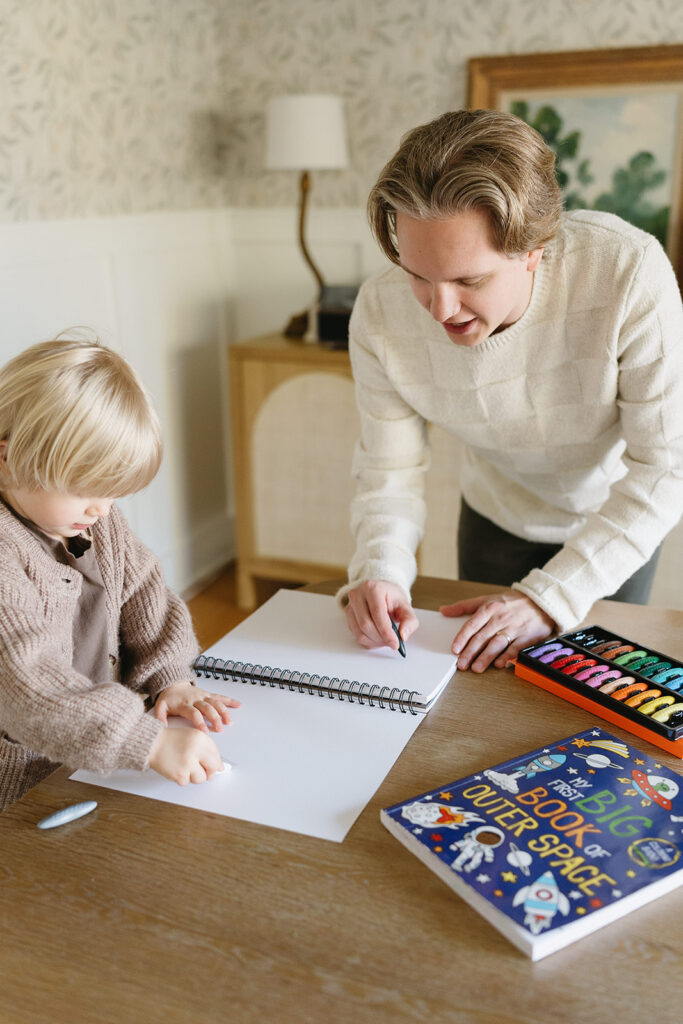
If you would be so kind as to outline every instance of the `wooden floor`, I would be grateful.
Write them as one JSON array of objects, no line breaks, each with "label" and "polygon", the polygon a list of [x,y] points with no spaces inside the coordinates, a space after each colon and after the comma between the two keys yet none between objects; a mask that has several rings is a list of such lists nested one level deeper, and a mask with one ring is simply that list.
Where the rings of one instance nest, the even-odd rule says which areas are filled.
[{"label": "wooden floor", "polygon": [[200,648],[204,650],[245,619],[249,612],[238,607],[236,597],[235,568],[231,563],[216,578],[198,593],[187,601],[192,617]]}]

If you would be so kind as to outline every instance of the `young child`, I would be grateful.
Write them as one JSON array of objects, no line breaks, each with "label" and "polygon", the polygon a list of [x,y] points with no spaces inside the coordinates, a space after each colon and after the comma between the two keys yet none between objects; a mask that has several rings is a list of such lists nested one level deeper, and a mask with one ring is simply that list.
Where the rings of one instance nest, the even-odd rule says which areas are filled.
[{"label": "young child", "polygon": [[[150,768],[182,785],[203,782],[224,766],[207,728],[220,732],[236,702],[194,686],[190,668],[198,649],[185,603],[165,586],[157,559],[132,533],[113,499],[141,490],[156,475],[162,454],[159,423],[148,397],[132,368],[116,353],[93,341],[59,339],[30,347],[0,370],[0,812],[60,764],[102,772]],[[172,715],[186,718],[194,728],[166,729]]]}]

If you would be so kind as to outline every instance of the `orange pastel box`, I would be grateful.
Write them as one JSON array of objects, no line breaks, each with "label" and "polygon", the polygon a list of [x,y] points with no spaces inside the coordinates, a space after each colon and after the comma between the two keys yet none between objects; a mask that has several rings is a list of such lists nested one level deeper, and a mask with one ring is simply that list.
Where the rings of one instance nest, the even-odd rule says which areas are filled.
[{"label": "orange pastel box", "polygon": [[656,745],[683,760],[683,663],[637,642],[614,634],[598,626],[589,626],[530,646],[520,652],[515,663],[515,674]]}]

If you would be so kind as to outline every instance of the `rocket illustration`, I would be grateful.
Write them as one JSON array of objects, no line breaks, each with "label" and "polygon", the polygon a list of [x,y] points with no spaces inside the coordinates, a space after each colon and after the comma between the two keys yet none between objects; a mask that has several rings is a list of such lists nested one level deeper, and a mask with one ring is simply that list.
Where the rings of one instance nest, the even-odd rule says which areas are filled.
[{"label": "rocket illustration", "polygon": [[566,760],[566,755],[560,754],[550,754],[536,757],[528,764],[514,773],[515,777],[523,775],[527,778],[532,778],[538,773],[554,769],[560,767]]},{"label": "rocket illustration", "polygon": [[513,905],[517,906],[522,902],[525,913],[524,924],[534,934],[539,934],[542,930],[549,928],[555,915],[559,911],[565,916],[569,913],[570,905],[568,899],[559,889],[551,872],[546,872],[529,885],[519,889],[514,896]]},{"label": "rocket illustration", "polygon": [[566,760],[566,754],[541,754],[525,765],[510,773],[504,773],[489,769],[484,771],[484,776],[501,788],[509,792],[515,793],[519,792],[517,778],[532,779],[539,773],[553,770],[562,766]]}]

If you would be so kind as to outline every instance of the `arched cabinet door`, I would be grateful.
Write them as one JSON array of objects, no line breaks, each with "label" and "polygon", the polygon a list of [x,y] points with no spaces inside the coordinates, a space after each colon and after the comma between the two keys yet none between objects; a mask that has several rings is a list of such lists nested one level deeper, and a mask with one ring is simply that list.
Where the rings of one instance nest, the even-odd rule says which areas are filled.
[{"label": "arched cabinet door", "polygon": [[230,395],[238,565],[238,601],[243,608],[255,607],[257,579],[299,583],[311,583],[344,576],[354,546],[349,526],[349,506],[352,494],[351,461],[359,426],[348,352],[327,350],[320,345],[291,341],[280,335],[271,335],[229,346]]},{"label": "arched cabinet door", "polygon": [[[231,420],[236,520],[238,601],[243,608],[255,607],[257,579],[304,584],[345,577],[354,544],[350,531],[350,503],[354,488],[351,473],[352,454],[360,430],[348,352],[291,341],[280,335],[270,335],[229,346]],[[457,579],[455,544],[459,503],[459,479],[462,454],[460,444],[444,432],[431,427],[432,459],[426,482],[427,530],[417,558],[420,573]]]}]

